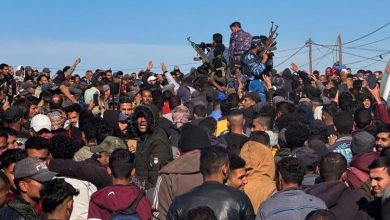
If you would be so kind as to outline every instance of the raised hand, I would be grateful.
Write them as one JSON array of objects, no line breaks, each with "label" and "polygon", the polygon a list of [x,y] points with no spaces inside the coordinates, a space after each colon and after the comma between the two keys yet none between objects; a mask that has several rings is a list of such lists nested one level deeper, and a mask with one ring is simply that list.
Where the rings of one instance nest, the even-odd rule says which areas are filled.
[{"label": "raised hand", "polygon": [[153,62],[151,61],[150,60],[147,64],[147,70],[149,70],[150,71],[153,67]]},{"label": "raised hand", "polygon": [[77,65],[81,63],[81,58],[79,56],[75,61],[75,65]]},{"label": "raised hand", "polygon": [[370,89],[368,85],[367,88],[372,95],[375,99],[377,102],[381,102],[380,89],[380,87],[378,83],[374,89]]},{"label": "raised hand", "polygon": [[165,64],[163,63],[161,63],[161,69],[163,73],[168,72],[168,70]]},{"label": "raised hand", "polygon": [[291,63],[291,68],[293,71],[294,72],[298,72],[299,70],[298,66],[294,63]]}]

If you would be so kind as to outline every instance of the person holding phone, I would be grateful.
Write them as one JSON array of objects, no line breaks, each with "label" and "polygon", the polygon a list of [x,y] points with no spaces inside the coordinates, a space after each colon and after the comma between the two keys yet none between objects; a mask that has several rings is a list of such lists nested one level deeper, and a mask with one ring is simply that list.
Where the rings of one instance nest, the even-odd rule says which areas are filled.
[{"label": "person holding phone", "polygon": [[84,94],[84,100],[86,104],[87,105],[89,106],[89,110],[91,110],[94,115],[98,114],[100,113],[99,104],[100,91],[103,87],[103,83],[99,81],[93,81],[92,83],[92,87],[86,90]]}]

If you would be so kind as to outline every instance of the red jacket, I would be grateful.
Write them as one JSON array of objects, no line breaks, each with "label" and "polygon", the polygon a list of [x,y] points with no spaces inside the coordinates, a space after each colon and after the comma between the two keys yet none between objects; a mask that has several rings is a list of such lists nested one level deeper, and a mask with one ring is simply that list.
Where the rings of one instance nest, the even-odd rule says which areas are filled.
[{"label": "red jacket", "polygon": [[[94,193],[91,197],[89,205],[88,215],[88,219],[97,219],[108,220],[112,212],[119,211],[123,211],[129,208],[132,203],[137,197],[140,192],[139,188],[134,185],[129,185],[125,186],[121,185],[114,185],[112,186],[108,186]],[[151,218],[151,205],[147,198],[144,196],[140,201],[136,209],[137,213],[143,220],[147,220]]]},{"label": "red jacket", "polygon": [[387,110],[386,106],[383,104],[378,104],[378,107],[379,115],[382,121],[386,124],[390,124],[390,117]]},{"label": "red jacket", "polygon": [[349,185],[352,189],[359,190],[362,184],[368,180],[369,180],[369,171],[368,167],[372,162],[378,158],[379,158],[379,152],[371,152],[369,153],[364,153],[356,155],[353,156],[349,169],[347,171],[347,180]]}]

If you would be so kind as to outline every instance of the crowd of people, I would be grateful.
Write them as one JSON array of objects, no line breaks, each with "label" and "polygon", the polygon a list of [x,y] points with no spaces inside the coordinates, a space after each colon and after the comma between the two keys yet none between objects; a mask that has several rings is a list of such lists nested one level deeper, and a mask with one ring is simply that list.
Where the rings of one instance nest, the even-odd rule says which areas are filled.
[{"label": "crowd of people", "polygon": [[0,64],[0,128],[0,219],[50,220],[115,219],[209,220],[270,219],[323,220],[390,219],[390,119],[387,106],[380,93],[382,71],[354,70],[337,63],[322,72],[300,70],[296,64],[279,72],[273,68],[272,53],[267,45],[273,45],[268,36],[254,36],[244,31],[239,22],[230,24],[231,32],[229,48],[224,47],[222,34],[214,33],[207,57],[200,66],[185,74],[177,67],[170,71],[163,62],[159,71],[155,71],[153,62],[148,62],[145,70],[129,74],[99,69],[86,71],[84,76],[73,74],[82,58],[77,58],[74,64],[52,74],[49,68],[43,68],[41,72],[28,66],[14,67],[10,64]]}]

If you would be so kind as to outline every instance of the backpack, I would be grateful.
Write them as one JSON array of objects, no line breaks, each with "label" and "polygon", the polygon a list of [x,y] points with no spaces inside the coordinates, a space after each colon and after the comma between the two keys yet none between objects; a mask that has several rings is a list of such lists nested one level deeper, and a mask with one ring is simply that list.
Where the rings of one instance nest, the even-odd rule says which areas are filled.
[{"label": "backpack", "polygon": [[137,197],[133,202],[128,209],[121,211],[117,211],[112,213],[109,219],[112,220],[141,220],[141,218],[138,214],[136,210],[137,207],[139,203],[143,196],[143,193],[140,191]]}]

